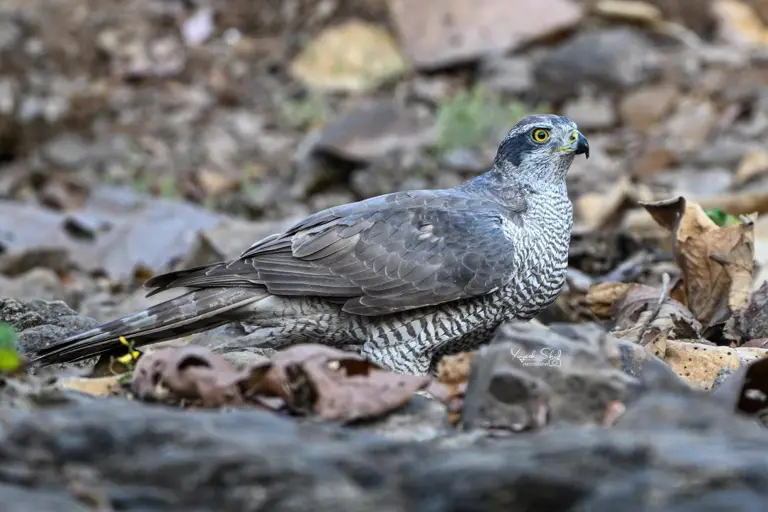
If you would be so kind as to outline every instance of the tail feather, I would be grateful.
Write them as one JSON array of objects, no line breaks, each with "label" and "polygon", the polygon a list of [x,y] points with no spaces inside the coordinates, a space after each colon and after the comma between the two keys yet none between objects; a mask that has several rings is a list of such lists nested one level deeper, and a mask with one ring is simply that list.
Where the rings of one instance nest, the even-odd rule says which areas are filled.
[{"label": "tail feather", "polygon": [[264,297],[267,291],[256,288],[244,289],[222,288],[212,288],[192,291],[146,309],[109,322],[98,327],[75,335],[40,350],[36,353],[32,363],[44,365],[82,360],[113,351],[120,348],[120,337],[123,336],[137,347],[203,331],[233,321],[237,316],[237,310]]}]

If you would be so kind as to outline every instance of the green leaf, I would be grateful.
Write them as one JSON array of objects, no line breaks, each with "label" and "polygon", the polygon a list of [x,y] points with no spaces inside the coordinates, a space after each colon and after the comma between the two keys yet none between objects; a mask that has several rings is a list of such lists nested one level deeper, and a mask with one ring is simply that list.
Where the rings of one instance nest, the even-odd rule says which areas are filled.
[{"label": "green leaf", "polygon": [[716,208],[705,210],[705,212],[709,218],[719,226],[722,227],[726,227],[730,225],[734,225],[739,223],[739,219],[736,217],[728,214],[718,207]]},{"label": "green leaf", "polygon": [[14,350],[0,349],[0,373],[14,372],[20,367],[21,363],[21,359],[18,353]]},{"label": "green leaf", "polygon": [[18,353],[16,345],[16,332],[10,324],[0,322],[0,373],[5,372],[12,372],[18,369],[21,364],[21,359]]},{"label": "green leaf", "polygon": [[0,322],[0,351],[1,349],[16,351],[16,334],[14,328],[10,325],[4,322]]}]

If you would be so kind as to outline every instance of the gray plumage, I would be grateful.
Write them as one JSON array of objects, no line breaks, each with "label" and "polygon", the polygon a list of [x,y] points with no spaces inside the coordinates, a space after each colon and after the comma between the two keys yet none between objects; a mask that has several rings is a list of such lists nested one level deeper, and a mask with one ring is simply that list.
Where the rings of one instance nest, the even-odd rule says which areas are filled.
[{"label": "gray plumage", "polygon": [[496,327],[506,319],[528,319],[555,300],[564,283],[572,224],[572,206],[567,196],[565,178],[575,154],[588,153],[588,143],[572,121],[558,115],[537,115],[521,120],[501,143],[490,171],[452,189],[397,192],[324,210],[306,218],[288,230],[256,242],[235,260],[159,275],[146,282],[152,294],[175,288],[191,289],[186,294],[80,334],[41,350],[34,361],[44,364],[79,360],[115,350],[122,335],[140,346],[209,329],[234,321],[240,322],[251,332],[224,350],[249,346],[278,347],[297,342],[315,342],[341,346],[354,345],[365,356],[396,371],[420,374],[428,372],[440,355],[474,348],[490,339]]}]

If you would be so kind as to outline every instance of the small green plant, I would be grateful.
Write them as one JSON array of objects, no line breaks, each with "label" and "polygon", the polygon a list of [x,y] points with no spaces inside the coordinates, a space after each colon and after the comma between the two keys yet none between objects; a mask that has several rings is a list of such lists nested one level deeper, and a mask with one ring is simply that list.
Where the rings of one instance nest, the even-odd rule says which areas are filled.
[{"label": "small green plant", "polygon": [[720,208],[716,208],[705,210],[705,212],[709,218],[719,226],[724,227],[739,224],[740,220],[736,217],[728,214]]},{"label": "small green plant", "polygon": [[159,193],[160,196],[166,198],[173,198],[178,196],[179,194],[177,189],[175,177],[171,174],[166,174],[161,176],[158,181]]},{"label": "small green plant", "polygon": [[148,195],[151,189],[151,183],[150,179],[146,176],[142,175],[143,176],[137,176],[131,183],[133,190],[137,193],[144,195]]},{"label": "small green plant", "polygon": [[6,323],[0,323],[0,373],[12,373],[18,370],[22,364],[22,359],[17,349],[16,342],[16,333],[13,327]]},{"label": "small green plant", "polygon": [[519,103],[504,104],[497,96],[487,92],[482,86],[478,85],[469,90],[461,90],[438,106],[437,115],[437,128],[438,132],[437,147],[438,151],[443,152],[462,147],[469,148],[476,148],[486,143],[489,138],[493,138],[500,130],[515,123],[525,115],[525,108]]},{"label": "small green plant", "polygon": [[323,96],[315,92],[308,92],[302,99],[280,99],[276,102],[280,111],[280,115],[284,121],[294,129],[299,129],[319,127],[326,123],[331,114],[330,110]]},{"label": "small green plant", "polygon": [[461,90],[438,106],[437,119],[438,134],[437,147],[438,151],[443,152],[461,147],[476,148],[495,138],[498,132],[510,127],[526,115],[527,111],[524,105],[518,102],[505,103],[496,95],[489,93],[482,86],[478,85],[469,90]]}]

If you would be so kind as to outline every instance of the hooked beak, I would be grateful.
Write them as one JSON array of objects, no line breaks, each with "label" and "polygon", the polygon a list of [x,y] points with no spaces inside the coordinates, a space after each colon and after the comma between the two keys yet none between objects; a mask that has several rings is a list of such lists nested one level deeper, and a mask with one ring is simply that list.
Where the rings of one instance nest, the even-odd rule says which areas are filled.
[{"label": "hooked beak", "polygon": [[585,154],[586,158],[589,159],[589,145],[588,141],[584,135],[580,132],[576,130],[575,134],[575,139],[572,146],[575,154]]}]

